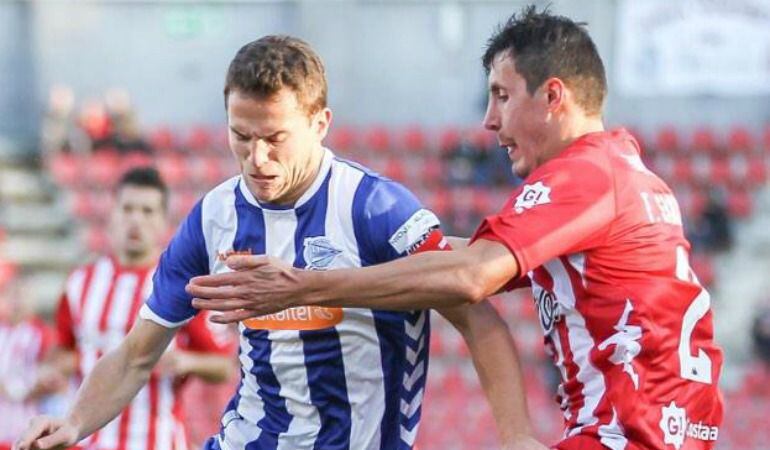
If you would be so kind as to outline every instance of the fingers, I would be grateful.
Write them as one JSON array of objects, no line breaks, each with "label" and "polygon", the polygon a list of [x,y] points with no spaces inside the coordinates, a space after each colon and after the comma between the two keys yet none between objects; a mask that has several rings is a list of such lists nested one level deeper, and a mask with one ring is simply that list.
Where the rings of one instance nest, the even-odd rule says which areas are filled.
[{"label": "fingers", "polygon": [[34,443],[38,450],[46,450],[69,446],[74,443],[72,441],[71,431],[66,427],[60,427],[55,432],[48,436],[39,439]]},{"label": "fingers", "polygon": [[243,274],[236,272],[227,272],[225,273],[221,273],[209,275],[195,277],[190,280],[187,286],[204,287],[219,287],[233,285],[243,280]]},{"label": "fingers", "polygon": [[188,284],[186,287],[186,292],[196,298],[215,299],[221,299],[219,300],[227,299],[240,298],[240,292],[239,286],[234,285],[229,285],[214,287],[216,286],[201,286],[193,284]]},{"label": "fingers", "polygon": [[250,255],[231,255],[225,260],[225,264],[231,269],[235,271],[241,270],[258,268],[266,265],[271,264],[271,257],[262,255],[258,256]]},{"label": "fingers", "polygon": [[58,425],[55,420],[47,417],[36,417],[31,420],[27,429],[16,442],[13,447],[14,450],[32,450],[32,446],[38,438],[47,434]]},{"label": "fingers", "polygon": [[193,298],[192,302],[192,306],[197,309],[211,310],[216,311],[230,311],[253,307],[255,302],[254,300],[247,300],[227,298],[225,299],[214,297],[210,297],[214,299],[205,298]]},{"label": "fingers", "polygon": [[257,317],[264,315],[252,310],[246,309],[235,311],[230,311],[215,315],[211,315],[209,319],[212,322],[220,324],[225,324],[236,323],[246,319]]}]

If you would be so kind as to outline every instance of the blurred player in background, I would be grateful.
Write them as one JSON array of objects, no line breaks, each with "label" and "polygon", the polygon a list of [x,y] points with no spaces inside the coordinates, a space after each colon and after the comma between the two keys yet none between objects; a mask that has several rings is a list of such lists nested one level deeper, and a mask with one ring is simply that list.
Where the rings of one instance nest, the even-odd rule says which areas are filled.
[{"label": "blurred player in background", "polygon": [[[70,444],[96,431],[136,394],[179,327],[195,317],[197,312],[184,288],[192,277],[228,271],[223,261],[232,253],[267,254],[293,265],[318,271],[377,264],[411,254],[448,247],[437,220],[406,188],[352,163],[337,158],[322,145],[332,118],[326,103],[327,85],[322,61],[305,42],[291,37],[269,36],[243,46],[229,67],[225,88],[230,146],[243,172],[210,191],[188,216],[162,257],[154,278],[153,294],[140,312],[142,319],[118,348],[100,360],[80,391],[74,407],[65,419],[40,418],[33,423],[17,448],[24,450]],[[208,448],[263,450],[284,449],[411,449],[418,430],[428,362],[430,312],[423,310],[392,312],[378,310],[302,307],[240,322],[242,382],[223,415],[221,432],[206,443]],[[511,449],[544,449],[529,437],[530,429],[513,342],[506,326],[488,302],[446,309],[441,312],[464,334],[506,446]]]},{"label": "blurred player in background", "polygon": [[[152,290],[152,277],[161,249],[161,239],[167,229],[167,188],[156,170],[151,168],[134,168],[125,173],[118,183],[115,202],[109,224],[114,252],[75,270],[68,278],[55,316],[59,347],[52,356],[52,361],[62,374],[84,376],[92,372],[97,361],[102,355],[117,347],[134,324],[140,308]],[[130,404],[111,423],[79,445],[92,449],[114,450],[119,449],[162,449],[187,450],[186,434],[178,392],[182,381],[189,376],[198,376],[210,382],[223,382],[235,368],[235,354],[234,339],[229,338],[226,328],[207,322],[202,315],[183,327],[142,390]],[[114,386],[122,382],[123,373],[108,382]]]},{"label": "blurred player in background", "polygon": [[230,322],[302,305],[405,309],[475,303],[502,289],[527,283],[532,287],[546,344],[563,379],[558,391],[565,422],[565,437],[555,448],[566,450],[713,449],[724,413],[718,385],[723,355],[714,342],[710,298],[691,269],[678,204],[667,184],[644,166],[636,140],[623,129],[605,131],[601,117],[606,84],[603,62],[585,28],[570,19],[528,8],[519,16],[515,15],[490,38],[483,62],[488,72],[489,96],[484,126],[496,132],[500,145],[507,150],[516,174],[526,179],[497,214],[485,218],[467,247],[452,252],[423,254],[375,267],[323,272],[302,271],[288,267],[276,258],[233,256],[226,263],[241,272],[201,277],[188,286],[196,307],[224,311],[216,320]]},{"label": "blurred player in background", "polygon": [[41,397],[65,389],[67,382],[66,377],[42,362],[55,339],[54,331],[33,314],[34,307],[23,293],[12,266],[0,261],[0,341],[0,450],[9,449],[15,440],[19,438],[32,417],[41,413]]}]

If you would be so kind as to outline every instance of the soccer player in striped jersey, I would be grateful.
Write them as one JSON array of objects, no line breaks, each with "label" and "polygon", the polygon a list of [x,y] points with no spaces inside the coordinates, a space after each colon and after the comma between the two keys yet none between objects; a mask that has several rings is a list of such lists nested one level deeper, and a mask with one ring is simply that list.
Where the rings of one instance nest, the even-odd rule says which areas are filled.
[{"label": "soccer player in striped jersey", "polygon": [[[242,172],[209,192],[193,209],[162,256],[154,278],[153,294],[140,311],[141,320],[117,350],[102,358],[82,388],[70,414],[64,419],[38,418],[17,446],[21,450],[69,444],[96,431],[135,395],[176,330],[197,315],[185,287],[192,277],[230,271],[224,262],[232,254],[270,255],[293,266],[318,271],[374,265],[420,252],[448,248],[437,219],[407,189],[356,164],[338,158],[321,144],[332,119],[326,103],[326,80],[322,61],[304,41],[284,36],[267,36],[242,47],[230,65],[224,90],[231,148]],[[409,309],[396,312],[373,309],[299,307],[239,322],[241,381],[222,417],[221,431],[205,444],[212,450],[412,449],[418,429],[427,372],[430,324],[429,311]],[[544,449],[532,439],[513,342],[505,324],[487,301],[441,311],[464,335],[496,419],[503,444],[512,449]]]},{"label": "soccer player in striped jersey", "polygon": [[274,258],[234,256],[226,262],[238,272],[197,278],[188,286],[196,307],[224,311],[217,320],[223,323],[294,306],[361,307],[404,309],[475,302],[507,286],[531,284],[547,348],[563,380],[557,392],[564,415],[565,435],[555,448],[562,450],[713,450],[724,411],[718,386],[723,354],[714,341],[710,297],[688,264],[689,243],[685,239],[679,207],[669,187],[642,163],[638,143],[623,129],[604,131],[601,106],[606,92],[605,67],[586,29],[569,19],[528,8],[519,16],[514,15],[490,40],[483,62],[488,71],[489,93],[485,127],[496,132],[523,184],[516,188],[500,212],[485,218],[468,246],[440,254],[427,253],[373,267],[323,272],[300,271]]},{"label": "soccer player in striped jersey", "polygon": [[[104,354],[117,347],[134,324],[140,309],[152,291],[152,278],[161,249],[160,242],[167,229],[167,189],[157,171],[151,168],[135,168],[126,172],[118,182],[110,223],[113,251],[73,271],[67,279],[55,319],[59,346],[50,360],[63,373],[81,378],[92,372],[98,359]],[[235,341],[228,336],[226,327],[209,322],[201,315],[183,327],[162,357],[158,369],[151,374],[147,384],[113,421],[78,445],[97,450],[187,450],[183,412],[178,393],[185,378],[196,375],[210,382],[223,382],[235,367]]]}]

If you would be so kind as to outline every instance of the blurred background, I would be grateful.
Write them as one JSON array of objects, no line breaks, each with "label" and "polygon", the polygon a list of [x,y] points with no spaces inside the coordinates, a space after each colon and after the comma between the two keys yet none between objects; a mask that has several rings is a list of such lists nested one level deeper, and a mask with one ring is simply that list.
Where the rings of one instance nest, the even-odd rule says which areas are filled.
[{"label": "blurred background", "polygon": [[[15,287],[13,295],[41,318],[50,319],[68,271],[110,248],[105,226],[112,199],[111,186],[128,167],[155,164],[172,188],[171,211],[175,225],[205,191],[237,172],[227,147],[222,88],[227,64],[241,45],[269,33],[293,34],[307,40],[325,60],[329,82],[329,101],[335,116],[327,145],[340,155],[354,159],[404,183],[440,216],[448,233],[467,237],[485,214],[496,211],[519,180],[512,176],[506,154],[480,126],[486,99],[485,76],[479,60],[493,28],[525,3],[517,1],[299,0],[271,1],[6,1],[0,3],[0,284]],[[666,180],[677,194],[693,248],[692,266],[713,294],[717,339],[727,352],[723,383],[727,405],[726,422],[720,433],[719,449],[766,449],[770,436],[765,417],[770,408],[770,189],[770,0],[559,0],[550,2],[553,11],[587,22],[608,71],[607,126],[626,126],[640,138],[646,163]],[[495,429],[460,336],[446,323],[434,317],[429,381],[418,442],[421,450],[495,448]],[[552,443],[560,435],[561,415],[553,399],[556,381],[543,357],[542,337],[528,293],[518,293],[494,300],[516,336],[527,374],[530,408],[540,436]],[[186,387],[191,446],[197,446],[214,429],[232,386],[214,388],[193,382]]]}]

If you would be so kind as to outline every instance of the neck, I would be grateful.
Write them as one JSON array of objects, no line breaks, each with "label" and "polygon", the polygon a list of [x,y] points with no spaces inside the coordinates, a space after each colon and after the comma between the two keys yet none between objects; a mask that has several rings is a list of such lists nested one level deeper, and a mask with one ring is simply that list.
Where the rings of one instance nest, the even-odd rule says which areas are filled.
[{"label": "neck", "polygon": [[559,125],[560,130],[555,141],[550,146],[552,150],[549,153],[549,159],[557,155],[576,140],[589,133],[601,132],[605,130],[601,115],[593,116],[579,115],[560,121]]}]

